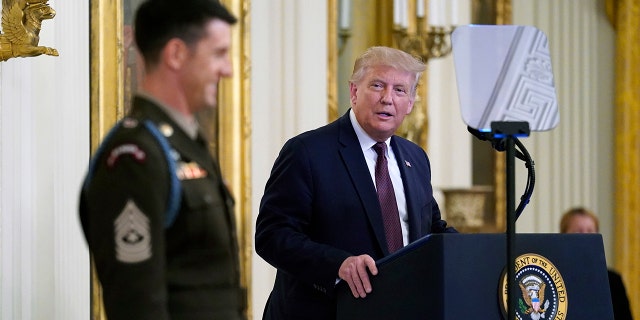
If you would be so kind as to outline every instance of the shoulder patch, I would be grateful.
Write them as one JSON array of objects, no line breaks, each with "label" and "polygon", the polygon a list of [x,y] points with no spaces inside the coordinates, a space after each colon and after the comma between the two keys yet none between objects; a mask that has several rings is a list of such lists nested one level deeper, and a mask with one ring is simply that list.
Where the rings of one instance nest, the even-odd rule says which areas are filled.
[{"label": "shoulder patch", "polygon": [[150,228],[150,220],[138,207],[132,200],[128,200],[121,212],[114,222],[115,247],[116,259],[121,262],[126,263],[138,263],[149,259],[152,255],[152,248]]},{"label": "shoulder patch", "polygon": [[107,163],[108,167],[113,167],[118,159],[123,155],[129,155],[141,163],[146,159],[146,155],[144,151],[139,147],[135,144],[122,144],[112,149],[107,159]]}]

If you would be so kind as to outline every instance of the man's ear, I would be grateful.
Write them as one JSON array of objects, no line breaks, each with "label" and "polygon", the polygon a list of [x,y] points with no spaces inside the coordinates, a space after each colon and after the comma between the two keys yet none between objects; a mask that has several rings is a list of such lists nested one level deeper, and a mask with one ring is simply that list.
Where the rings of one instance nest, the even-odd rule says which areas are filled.
[{"label": "man's ear", "polygon": [[351,82],[350,83],[350,100],[352,108],[355,104],[357,99],[357,85]]},{"label": "man's ear", "polygon": [[406,112],[407,115],[410,114],[414,106],[415,101],[415,97],[411,99]]},{"label": "man's ear", "polygon": [[173,38],[167,42],[162,51],[162,57],[163,63],[167,65],[170,69],[175,70],[180,69],[184,63],[188,58],[189,49],[185,43],[185,42],[177,38]]}]

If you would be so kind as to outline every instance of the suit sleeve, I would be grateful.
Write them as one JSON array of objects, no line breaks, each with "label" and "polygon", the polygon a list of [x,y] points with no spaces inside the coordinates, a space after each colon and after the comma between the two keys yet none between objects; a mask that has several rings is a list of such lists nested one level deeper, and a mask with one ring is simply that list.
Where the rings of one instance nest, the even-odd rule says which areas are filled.
[{"label": "suit sleeve", "polygon": [[85,232],[101,284],[106,312],[109,320],[128,319],[169,319],[167,308],[167,288],[166,284],[164,230],[163,224],[167,197],[169,192],[168,167],[162,153],[150,134],[140,134],[128,136],[126,132],[104,143],[103,150],[92,165],[96,167],[86,180],[81,196],[81,215]]},{"label": "suit sleeve", "polygon": [[439,207],[437,203],[434,198],[432,208],[432,216],[433,220],[431,226],[432,226],[431,231],[433,233],[459,233],[454,227],[447,226],[447,222],[441,218],[441,213]]},{"label": "suit sleeve", "polygon": [[430,230],[424,230],[428,233],[456,233],[458,232],[454,227],[448,226],[447,222],[443,220],[439,206],[437,202],[433,196],[433,187],[431,184],[431,168],[430,161],[425,151],[421,147],[413,146],[417,147],[419,152],[424,159],[424,162],[426,166],[426,174],[424,174],[428,177],[426,180],[429,185],[428,189],[431,190],[427,197],[431,199],[431,203],[430,218],[431,216]]},{"label": "suit sleeve", "polygon": [[294,138],[285,144],[276,160],[269,179],[266,185],[257,220],[255,240],[257,253],[269,263],[275,267],[311,285],[319,285],[330,290],[335,284],[339,268],[343,261],[352,254],[346,251],[314,241],[312,237],[313,232],[314,180],[314,168],[310,165],[308,149],[301,141]]}]

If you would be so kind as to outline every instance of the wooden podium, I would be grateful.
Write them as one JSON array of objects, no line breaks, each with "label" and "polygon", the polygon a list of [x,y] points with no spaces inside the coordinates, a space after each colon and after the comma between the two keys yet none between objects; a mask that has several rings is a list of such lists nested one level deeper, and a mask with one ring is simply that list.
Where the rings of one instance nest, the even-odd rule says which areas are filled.
[{"label": "wooden podium", "polygon": [[[506,236],[502,234],[434,234],[425,237],[378,261],[379,275],[371,277],[373,290],[366,298],[354,298],[345,282],[339,282],[337,290],[337,320],[378,319],[427,320],[505,319],[506,293],[504,282],[506,254]],[[613,319],[613,314],[602,237],[598,234],[516,234],[516,280],[521,291],[518,295],[518,315],[523,319],[536,319],[532,316],[546,315],[543,319]]]}]

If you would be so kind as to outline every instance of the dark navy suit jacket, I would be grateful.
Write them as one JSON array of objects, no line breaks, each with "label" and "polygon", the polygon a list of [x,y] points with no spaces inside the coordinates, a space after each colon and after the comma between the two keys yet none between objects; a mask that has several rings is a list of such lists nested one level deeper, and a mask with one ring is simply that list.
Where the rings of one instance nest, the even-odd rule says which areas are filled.
[{"label": "dark navy suit jacket", "polygon": [[[275,162],[262,199],[256,229],[255,243],[257,253],[278,270],[275,283],[265,310],[264,319],[335,319],[336,303],[333,293],[340,265],[349,256],[367,254],[377,260],[389,254],[386,244],[380,208],[375,189],[365,158],[347,113],[336,121],[320,128],[302,134],[287,141]],[[390,143],[396,158],[402,177],[408,212],[409,240],[413,241],[430,233],[455,232],[454,228],[447,228],[432,193],[430,164],[425,151],[414,143],[394,135]]]}]

